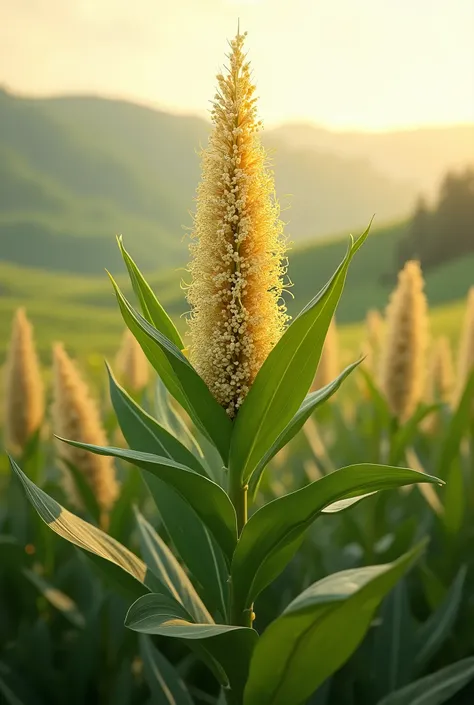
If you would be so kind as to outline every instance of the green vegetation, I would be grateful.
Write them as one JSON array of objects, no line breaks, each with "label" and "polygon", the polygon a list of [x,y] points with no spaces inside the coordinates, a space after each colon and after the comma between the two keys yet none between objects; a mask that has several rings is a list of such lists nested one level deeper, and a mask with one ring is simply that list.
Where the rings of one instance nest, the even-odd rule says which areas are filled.
[{"label": "green vegetation", "polygon": [[[0,259],[20,265],[83,274],[99,274],[106,265],[113,273],[120,269],[120,262],[112,235],[122,233],[139,264],[148,271],[161,270],[186,263],[183,226],[190,226],[195,187],[199,177],[198,149],[206,143],[210,125],[200,118],[172,115],[121,101],[87,97],[40,99],[22,98],[0,91]],[[430,186],[423,173],[414,178],[413,159],[417,146],[443,156],[435,165],[430,159],[431,178],[439,178],[449,166],[456,167],[460,158],[459,143],[469,144],[470,127],[401,133],[389,139],[396,139],[398,161],[382,160],[388,137],[361,134],[345,135],[309,128],[304,131],[306,143],[295,137],[295,128],[268,130],[263,139],[274,158],[276,184],[290,235],[297,242],[355,227],[363,229],[374,208],[380,222],[407,215],[420,189]],[[346,157],[341,150],[342,144],[349,144]],[[473,156],[463,152],[464,162]]]},{"label": "green vegetation", "polygon": [[[106,274],[88,277],[47,272],[0,263],[0,361],[4,356],[13,312],[19,306],[25,306],[37,332],[39,351],[44,360],[49,359],[51,343],[56,340],[63,340],[74,355],[84,358],[93,352],[98,356],[111,356],[115,354],[123,327],[116,309],[112,289]],[[363,258],[355,260],[349,273],[346,288],[338,310],[339,325],[351,324],[347,330],[348,349],[354,350],[359,328],[356,324],[362,321],[369,308],[384,309],[395,281],[392,266],[395,249],[406,228],[404,223],[374,230],[368,239]],[[474,254],[430,270],[426,276],[426,290],[430,306],[434,308],[433,317],[435,333],[440,335],[446,325],[446,334],[456,341],[463,300],[472,281]],[[317,241],[291,251],[289,275],[294,284],[287,297],[290,314],[295,315],[311,297],[313,291],[324,285],[348,245],[346,236],[321,242]],[[188,278],[184,268],[155,273],[149,276],[150,284],[171,315],[180,329],[184,328],[185,300],[181,286]],[[127,295],[132,295],[124,273],[117,278]],[[131,253],[135,255],[133,238],[124,240]]]}]

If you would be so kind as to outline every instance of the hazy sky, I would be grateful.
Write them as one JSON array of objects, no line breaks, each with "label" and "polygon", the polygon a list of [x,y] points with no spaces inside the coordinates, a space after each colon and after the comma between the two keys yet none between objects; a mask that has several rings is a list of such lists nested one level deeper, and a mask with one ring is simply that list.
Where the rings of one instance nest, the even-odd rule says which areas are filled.
[{"label": "hazy sky", "polygon": [[260,113],[267,125],[286,120],[304,120],[341,128],[385,129],[432,124],[474,121],[474,0],[0,0],[0,84],[25,93],[83,92],[125,97],[168,109],[205,114],[214,92],[215,74],[225,61],[226,40],[235,33],[238,16],[243,29],[249,32],[247,44],[260,96]]}]

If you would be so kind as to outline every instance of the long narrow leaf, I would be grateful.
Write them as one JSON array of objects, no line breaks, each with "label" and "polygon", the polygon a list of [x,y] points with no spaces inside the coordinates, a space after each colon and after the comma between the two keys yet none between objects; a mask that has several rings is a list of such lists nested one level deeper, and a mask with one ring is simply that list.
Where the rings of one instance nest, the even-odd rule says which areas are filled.
[{"label": "long narrow leaf", "polygon": [[243,484],[247,483],[254,471],[299,409],[312,383],[321,355],[326,335],[341,295],[350,261],[367,237],[369,228],[354,242],[352,238],[346,255],[333,277],[317,296],[306,306],[292,323],[266,359],[236,417],[230,452],[230,472],[239,477]]},{"label": "long narrow leaf", "polygon": [[74,446],[100,455],[116,457],[126,461],[142,469],[161,480],[176,490],[181,497],[191,506],[212,534],[230,561],[237,541],[236,517],[234,508],[228,496],[222,488],[209,479],[187,467],[168,458],[133,450],[99,446],[65,439],[57,437],[62,441]]},{"label": "long narrow leaf", "polygon": [[449,635],[452,629],[460,607],[466,574],[466,567],[461,567],[446,596],[437,610],[433,612],[429,619],[421,626],[417,635],[417,643],[418,647],[415,660],[415,665],[420,672],[435,654]]},{"label": "long narrow leaf", "polygon": [[371,624],[375,612],[384,597],[407,571],[420,554],[421,545],[391,564],[349,570],[334,574],[314,584],[297,597],[267,629],[257,644],[252,658],[249,677],[245,690],[244,705],[300,705],[333,673],[338,669],[357,648]]},{"label": "long narrow leaf", "polygon": [[[162,481],[146,472],[143,477],[154,500],[168,534],[181,558],[201,588],[208,606],[225,617],[226,613],[227,585],[228,573],[223,554],[217,543],[189,504],[174,490]],[[162,433],[163,427],[142,410],[117,383],[111,374],[110,379],[110,388],[111,400],[122,432],[130,448],[171,458],[203,474],[202,466],[186,448],[169,433]]]},{"label": "long narrow leaf", "polygon": [[238,702],[246,682],[251,656],[258,638],[257,633],[250,628],[218,624],[197,624],[190,622],[188,617],[184,611],[179,609],[165,597],[161,595],[150,594],[147,600],[138,599],[130,608],[125,621],[125,625],[132,630],[147,634],[153,634],[197,642],[204,646],[206,650],[221,666],[227,677]]},{"label": "long narrow leaf", "polygon": [[158,330],[177,346],[181,350],[185,347],[180,335],[169,316],[161,305],[147,282],[134,261],[124,247],[121,235],[117,239],[120,250],[129,274],[132,286],[141,306],[143,316]]},{"label": "long narrow leaf", "polygon": [[458,692],[474,678],[474,657],[470,657],[450,665],[436,672],[418,680],[397,691],[382,699],[377,705],[441,705],[448,702]]},{"label": "long narrow leaf", "polygon": [[258,594],[281,572],[299,547],[305,531],[320,513],[338,501],[382,490],[391,489],[420,482],[440,483],[438,479],[409,469],[379,465],[360,464],[342,468],[326,476],[295,492],[270,502],[255,513],[244,527],[235,552],[231,568],[233,589],[236,603],[242,611],[249,607]]},{"label": "long narrow leaf", "polygon": [[215,445],[225,462],[228,457],[232,424],[223,407],[215,400],[208,387],[183,354],[180,349],[136,311],[124,297],[115,281],[111,277],[118,303],[125,322],[138,341],[147,357],[173,396],[189,414],[196,425]]},{"label": "long narrow leaf", "polygon": [[166,587],[170,595],[182,605],[196,622],[207,623],[213,623],[213,619],[199,597],[188,577],[168,547],[137,509],[136,516],[141,549],[141,554],[147,565]]},{"label": "long narrow leaf", "polygon": [[[114,580],[119,580],[123,590],[136,597],[144,594],[150,589],[160,589],[153,575],[142,561],[124,546],[94,526],[84,521],[67,510],[34,484],[22,471],[11,457],[10,462],[12,469],[19,478],[29,499],[43,521],[57,534],[84,551],[88,552],[98,559],[104,572],[109,573]],[[121,570],[112,570],[117,567]]]},{"label": "long narrow leaf", "polygon": [[251,494],[255,494],[255,490],[259,483],[261,474],[268,463],[301,429],[313,412],[330,398],[340,387],[344,381],[351,373],[363,360],[359,360],[346,367],[343,371],[337,378],[322,388],[307,395],[297,412],[262,458],[256,467],[250,483]]},{"label": "long narrow leaf", "polygon": [[185,685],[181,678],[173,666],[169,662],[153,645],[150,638],[144,635],[140,635],[139,643],[140,645],[140,653],[143,664],[145,678],[152,694],[154,705],[194,705]]}]

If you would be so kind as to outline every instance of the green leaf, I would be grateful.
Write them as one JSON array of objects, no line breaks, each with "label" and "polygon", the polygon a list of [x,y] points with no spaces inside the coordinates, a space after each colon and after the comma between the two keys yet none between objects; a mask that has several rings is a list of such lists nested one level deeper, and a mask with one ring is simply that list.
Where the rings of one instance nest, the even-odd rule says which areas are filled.
[{"label": "green leaf", "polygon": [[244,705],[300,705],[333,673],[347,660],[361,642],[371,624],[375,612],[384,597],[407,571],[420,554],[422,547],[418,546],[393,563],[344,571],[330,576],[314,584],[298,596],[267,629],[257,643],[251,663],[249,678],[245,690]]},{"label": "green leaf", "polygon": [[134,335],[151,363],[172,395],[188,413],[196,426],[214,443],[225,463],[228,457],[232,424],[223,407],[218,404],[204,381],[198,374],[178,347],[151,325],[136,311],[124,297],[116,283],[111,277],[121,312],[125,322]]},{"label": "green leaf", "polygon": [[65,465],[72,476],[72,479],[77,493],[83,505],[88,513],[97,524],[100,524],[101,513],[101,509],[97,499],[90,485],[87,481],[83,473],[78,470],[74,465],[65,459],[61,459],[61,462]]},{"label": "green leaf", "polygon": [[66,594],[53,586],[40,575],[28,569],[24,569],[23,573],[28,580],[35,586],[43,597],[69,621],[74,627],[83,628],[85,625],[85,620],[83,615],[78,608],[75,602]]},{"label": "green leaf", "polygon": [[214,621],[195,590],[187,575],[166,544],[137,509],[136,516],[142,556],[149,568],[166,588],[169,594],[182,605],[196,622],[210,623]]},{"label": "green leaf", "polygon": [[137,404],[121,385],[117,381],[108,365],[106,365],[109,378],[110,397],[122,432],[130,447],[134,450],[144,450],[151,453],[168,458],[188,467],[201,475],[206,475],[206,471],[195,455],[170,432],[163,427]]},{"label": "green leaf", "polygon": [[235,420],[231,443],[229,465],[231,474],[245,484],[299,409],[312,383],[321,355],[325,337],[341,295],[350,261],[367,237],[370,226],[354,244],[352,237],[346,256],[332,278],[314,299],[297,316],[270,353],[259,371]]},{"label": "green leaf", "polygon": [[381,700],[377,705],[441,705],[449,701],[458,692],[474,678],[474,656],[454,663],[432,674],[420,679],[393,693]]},{"label": "green leaf", "polygon": [[126,617],[125,624],[128,628],[145,634],[153,634],[199,642],[205,649],[219,664],[226,675],[238,702],[247,678],[250,659],[258,637],[256,631],[250,628],[218,624],[202,624],[192,623],[185,610],[170,601],[167,597],[162,595],[150,594],[146,600],[140,598],[130,608]]},{"label": "green leaf", "polygon": [[[202,460],[203,454],[197,441],[183,417],[183,416],[176,411],[172,404],[172,398],[167,389],[160,378],[156,377],[154,388],[154,402],[153,411],[156,421],[184,445],[194,454]],[[206,442],[210,444],[219,458],[220,464],[223,464],[218,452],[206,437]]]},{"label": "green leaf", "polygon": [[140,303],[142,313],[146,320],[177,346],[181,350],[185,347],[180,335],[169,316],[161,305],[137,266],[123,245],[123,240],[121,236],[117,238],[120,250],[129,274],[133,289]]},{"label": "green leaf", "polygon": [[[144,479],[153,497],[165,527],[178,553],[190,572],[202,587],[207,604],[218,611],[225,617],[228,573],[222,551],[194,511],[186,501],[170,487],[156,477],[146,473]],[[169,433],[163,433],[163,428],[141,409],[110,375],[110,388],[111,400],[122,432],[130,448],[173,458],[202,474],[204,472],[200,464],[188,450]]]},{"label": "green leaf", "polygon": [[415,624],[411,613],[406,584],[402,579],[384,600],[378,618],[379,623],[374,630],[374,647],[372,659],[376,690],[380,697],[403,686],[411,680],[415,653],[414,630]]},{"label": "green leaf", "polygon": [[14,460],[10,458],[11,468],[19,478],[30,501],[43,521],[57,534],[82,550],[91,554],[91,558],[100,564],[101,569],[120,585],[122,590],[136,598],[146,593],[150,589],[158,589],[156,581],[143,562],[124,546],[94,526],[84,521],[67,510],[34,484],[21,470]]},{"label": "green leaf", "polygon": [[234,597],[239,609],[244,610],[249,607],[258,594],[281,572],[299,547],[305,531],[323,510],[329,511],[333,503],[382,490],[391,489],[420,482],[440,483],[438,479],[413,470],[380,465],[360,464],[346,467],[329,474],[299,490],[270,502],[255,513],[244,527],[235,552],[231,568]]},{"label": "green leaf", "polygon": [[250,492],[253,497],[260,481],[261,474],[268,463],[301,429],[313,412],[330,398],[340,387],[343,382],[349,375],[363,360],[359,360],[344,369],[344,370],[337,378],[327,385],[322,388],[307,395],[300,407],[296,413],[260,461],[255,469],[250,485]]},{"label": "green leaf", "polygon": [[441,605],[434,611],[426,622],[420,627],[416,636],[418,648],[416,650],[415,665],[419,671],[425,667],[436,653],[451,632],[453,628],[459,609],[461,603],[466,575],[466,568],[464,565],[458,573]]},{"label": "green leaf", "polygon": [[57,437],[61,440],[73,446],[101,455],[117,457],[139,467],[172,487],[193,509],[207,527],[223,550],[224,554],[230,561],[237,542],[237,534],[235,510],[228,496],[222,488],[209,479],[187,467],[168,458],[133,450],[98,446]]},{"label": "green leaf", "polygon": [[193,705],[193,702],[185,685],[175,668],[169,662],[153,645],[150,638],[144,635],[140,635],[139,641],[140,649],[140,653],[143,664],[145,679],[151,691],[154,705]]},{"label": "green leaf", "polygon": [[419,406],[413,415],[399,428],[394,437],[392,443],[389,460],[390,464],[396,465],[403,460],[406,447],[411,445],[418,431],[422,421],[440,408],[441,404],[434,404],[427,406]]}]

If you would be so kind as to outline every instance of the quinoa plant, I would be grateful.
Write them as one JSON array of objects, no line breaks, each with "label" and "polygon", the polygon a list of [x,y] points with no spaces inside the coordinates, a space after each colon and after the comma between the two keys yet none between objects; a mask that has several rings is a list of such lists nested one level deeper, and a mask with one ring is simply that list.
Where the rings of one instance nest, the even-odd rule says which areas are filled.
[{"label": "quinoa plant", "polygon": [[[420,482],[437,483],[437,478],[410,469],[362,463],[347,466],[252,511],[252,502],[268,462],[295,436],[315,409],[329,398],[358,364],[354,363],[323,388],[309,393],[350,264],[366,238],[368,229],[355,243],[351,237],[346,255],[330,280],[289,325],[281,298],[285,283],[285,240],[268,159],[260,142],[254,86],[243,50],[244,35],[238,34],[230,46],[229,67],[219,78],[212,114],[213,130],[202,156],[202,175],[192,238],[188,300],[191,306],[189,346],[184,341],[121,242],[120,247],[141,311],[129,302],[111,279],[123,319],[169,392],[192,422],[194,439],[181,440],[139,406],[109,372],[112,403],[129,450],[62,438],[72,447],[104,456],[119,458],[139,468],[155,502],[173,550],[149,525],[139,520],[136,526],[142,540],[143,560],[98,528],[76,517],[41,490],[11,461],[32,503],[52,530],[87,552],[132,601],[124,624],[133,631],[183,640],[208,666],[221,686],[221,697],[230,705],[297,705],[304,702],[351,655],[363,638],[382,599],[411,566],[422,549],[419,545],[392,563],[338,572],[314,583],[293,600],[263,633],[259,633],[258,598],[295,556],[307,530],[322,512],[337,512],[378,491]],[[181,704],[192,700],[169,663],[160,676],[164,690],[179,694]]]}]

